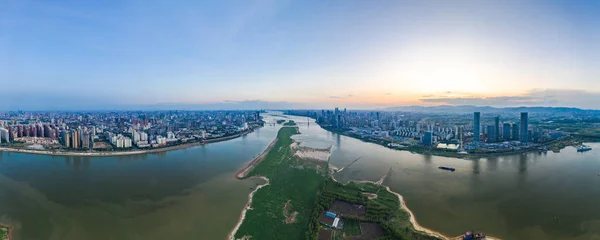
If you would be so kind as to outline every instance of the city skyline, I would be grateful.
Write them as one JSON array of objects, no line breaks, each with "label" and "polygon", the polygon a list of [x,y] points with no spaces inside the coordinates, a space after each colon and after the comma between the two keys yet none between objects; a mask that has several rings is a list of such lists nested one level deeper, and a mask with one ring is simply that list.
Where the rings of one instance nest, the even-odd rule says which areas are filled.
[{"label": "city skyline", "polygon": [[74,1],[51,2],[35,1],[5,1],[0,3],[0,77],[2,84],[0,110],[35,110],[186,109],[283,109],[347,107],[351,109],[369,109],[413,105],[552,106],[600,109],[600,70],[596,67],[600,60],[599,3],[586,1],[521,1],[493,2],[461,1],[430,1],[322,2],[318,1],[204,2],[151,3],[145,2],[81,3]]}]

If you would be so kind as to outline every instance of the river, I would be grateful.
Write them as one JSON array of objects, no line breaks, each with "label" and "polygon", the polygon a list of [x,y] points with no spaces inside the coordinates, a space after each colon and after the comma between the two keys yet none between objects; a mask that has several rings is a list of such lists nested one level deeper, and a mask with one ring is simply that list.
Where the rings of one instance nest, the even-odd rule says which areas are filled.
[{"label": "river", "polygon": [[234,178],[235,172],[263,151],[275,137],[279,126],[265,126],[245,136],[232,140],[166,152],[138,155],[103,157],[72,157],[0,152],[0,222],[14,226],[14,239],[22,240],[140,239],[223,239],[237,222],[248,195],[260,180],[249,180],[241,181]]},{"label": "river", "polygon": [[[48,156],[13,153],[0,153],[0,222],[14,224],[18,239],[223,239],[235,224],[251,190],[259,182],[235,180],[232,176],[254,157],[262,152],[274,138],[279,127],[269,125],[243,137],[228,141],[168,152],[135,156],[105,157],[76,157]],[[600,175],[599,144],[590,144],[595,150],[578,154],[574,148],[567,148],[558,153],[537,154],[533,153],[477,160],[459,159],[415,154],[391,149],[325,131],[308,118],[285,116],[298,122],[302,134],[294,136],[302,145],[321,148],[333,145],[331,164],[341,167],[360,157],[359,161],[336,174],[337,180],[378,180],[391,166],[392,171],[383,184],[402,194],[421,225],[449,236],[455,236],[472,229],[505,239],[600,239]],[[437,169],[440,165],[455,167],[455,173]],[[281,116],[268,116],[267,121],[273,121]]]},{"label": "river", "polygon": [[[326,131],[315,124],[314,120],[301,117],[292,117],[301,124],[300,130],[303,134],[295,137],[306,145],[314,147],[326,147],[333,144],[333,151],[330,159],[330,163],[340,168],[360,157],[360,160],[336,174],[336,179],[343,181],[356,180],[367,180],[376,181],[388,171],[391,166],[392,171],[384,183],[394,191],[403,195],[408,207],[413,211],[419,224],[449,236],[457,236],[468,230],[483,231],[492,236],[504,239],[600,239],[600,168],[600,143],[588,143],[594,150],[578,154],[575,148],[569,147],[558,153],[531,153],[474,160],[432,156],[394,150],[374,144]],[[438,166],[448,166],[456,168],[455,172],[439,170]]]}]

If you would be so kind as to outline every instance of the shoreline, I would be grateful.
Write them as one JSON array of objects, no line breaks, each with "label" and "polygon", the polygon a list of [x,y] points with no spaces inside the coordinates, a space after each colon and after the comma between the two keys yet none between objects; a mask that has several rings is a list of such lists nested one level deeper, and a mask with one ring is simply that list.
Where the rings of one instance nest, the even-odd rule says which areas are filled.
[{"label": "shoreline", "polygon": [[251,161],[243,168],[237,172],[235,176],[240,180],[245,178],[251,170],[263,160],[274,146],[275,146],[278,141],[278,137],[276,136],[275,138],[267,147],[262,153],[257,156]]},{"label": "shoreline", "polygon": [[245,219],[247,211],[252,209],[252,202],[254,194],[261,188],[268,186],[270,183],[269,179],[263,176],[256,176],[250,178],[259,178],[264,180],[267,182],[264,184],[258,185],[253,191],[248,194],[248,200],[241,212],[238,221],[226,238],[228,240],[235,240],[235,235],[241,226],[243,222]]},{"label": "shoreline", "polygon": [[124,151],[106,152],[65,152],[46,150],[18,149],[16,148],[0,147],[0,152],[13,152],[31,154],[45,155],[54,156],[76,156],[99,157],[119,156],[123,156],[143,154],[163,152],[178,150],[184,149],[207,144],[225,141],[237,138],[248,134],[253,132],[256,128],[241,133],[230,136],[212,139],[207,139],[209,140],[182,144],[173,146],[163,147],[153,149]]},{"label": "shoreline", "polygon": [[[347,182],[352,182],[371,183],[377,185],[383,186],[387,191],[397,196],[399,200],[401,208],[403,209],[410,215],[409,220],[411,224],[416,231],[419,231],[431,236],[446,240],[460,240],[464,236],[460,235],[455,237],[449,237],[436,231],[424,227],[417,222],[415,215],[408,207],[402,195],[398,193],[391,190],[390,187],[382,184],[384,179],[387,177],[391,170],[391,167],[386,174],[376,182],[367,180],[351,180]],[[332,180],[339,183],[344,184],[333,177],[336,172],[330,175]],[[499,238],[495,238],[487,235],[485,239],[492,240],[500,240]]]},{"label": "shoreline", "polygon": [[[425,148],[417,148],[417,149],[408,147],[406,148],[398,148],[390,147],[383,143],[373,140],[363,138],[344,132],[338,131],[319,125],[323,129],[329,132],[341,135],[362,141],[362,142],[374,144],[390,149],[400,151],[406,151],[415,154],[426,155],[455,158],[462,159],[477,159],[495,157],[515,155],[526,153],[530,153],[539,151],[538,147],[534,147],[510,151],[490,152],[488,153],[474,152],[466,154],[461,154],[457,152],[449,151],[441,151],[429,150]],[[564,139],[562,140],[554,141],[542,144],[539,146],[551,146],[554,144],[559,144],[563,141],[567,141],[571,139]],[[571,144],[565,144],[558,149],[561,150],[568,146],[575,146]]]},{"label": "shoreline", "polygon": [[[401,208],[408,212],[410,216],[409,219],[411,224],[415,230],[423,232],[431,236],[440,238],[445,240],[452,239],[440,233],[426,228],[418,224],[415,217],[413,213],[406,205],[403,198],[400,194],[393,191],[388,186],[377,183],[379,182],[383,182],[382,180],[386,178],[390,171],[389,171],[377,182],[372,181],[366,180],[351,180],[347,182],[354,182],[371,183],[377,185],[383,186],[389,192],[397,196],[399,200]],[[338,183],[344,184],[335,178],[334,174],[329,175],[332,180]]]},{"label": "shoreline", "polygon": [[[234,227],[230,232],[226,238],[228,240],[235,240],[235,235],[239,229],[245,219],[247,211],[251,209],[251,206],[254,194],[261,188],[270,185],[270,180],[263,176],[253,176],[252,178],[259,178],[265,180],[265,184],[258,185],[253,191],[248,194],[248,200],[245,205],[240,214],[238,221]],[[249,172],[263,160],[276,144],[278,141],[278,136],[275,136],[275,138],[267,147],[262,153],[257,156],[251,161],[243,168],[236,173],[235,177],[239,180],[249,179],[246,178]]]}]

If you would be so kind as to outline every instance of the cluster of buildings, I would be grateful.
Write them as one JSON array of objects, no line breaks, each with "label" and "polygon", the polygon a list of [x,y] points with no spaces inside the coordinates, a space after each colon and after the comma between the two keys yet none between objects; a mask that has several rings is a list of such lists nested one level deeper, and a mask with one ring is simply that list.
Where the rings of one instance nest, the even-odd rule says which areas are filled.
[{"label": "cluster of buildings", "polygon": [[520,112],[520,124],[515,123],[505,122],[500,126],[500,116],[495,116],[493,124],[482,126],[480,122],[481,116],[481,112],[474,112],[473,129],[473,142],[480,142],[485,138],[486,142],[513,141],[519,141],[523,143],[532,142],[538,142],[541,135],[543,135],[543,129],[541,128],[529,129],[529,123],[528,112]]},{"label": "cluster of buildings", "polygon": [[[348,111],[344,109],[335,108],[334,110],[287,111],[288,114],[306,116],[316,119],[317,123],[327,129],[344,132],[365,139],[385,143],[389,146],[399,148],[412,146],[435,147],[459,150],[488,149],[492,150],[527,147],[560,136],[557,131],[539,126],[529,126],[529,112],[522,112],[517,114],[509,113],[500,113],[483,119],[481,112],[473,112],[470,118],[467,114],[407,112]],[[501,115],[505,118],[502,122]]]},{"label": "cluster of buildings", "polygon": [[26,147],[33,144],[40,145],[45,149],[109,150],[116,148],[144,148],[159,147],[197,140],[205,140],[239,134],[262,125],[259,111],[163,111],[143,112],[139,111],[129,112],[22,112],[6,112],[0,113],[0,144],[13,147]]}]

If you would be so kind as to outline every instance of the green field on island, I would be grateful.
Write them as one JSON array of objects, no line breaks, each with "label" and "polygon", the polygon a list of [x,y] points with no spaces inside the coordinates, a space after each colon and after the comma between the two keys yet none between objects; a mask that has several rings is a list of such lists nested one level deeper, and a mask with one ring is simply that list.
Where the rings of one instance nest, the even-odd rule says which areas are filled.
[{"label": "green field on island", "polygon": [[317,167],[300,161],[293,156],[293,152],[290,146],[293,142],[291,136],[298,133],[297,128],[285,127],[279,130],[277,143],[269,152],[263,161],[250,172],[249,176],[263,176],[269,178],[270,184],[256,192],[253,198],[252,209],[247,212],[246,218],[235,235],[236,239],[245,236],[252,236],[252,239],[304,239],[308,230],[311,213],[316,203],[318,190],[325,180],[325,169],[314,171]]},{"label": "green field on island", "polygon": [[[409,220],[409,214],[400,208],[400,203],[397,196],[389,192],[382,186],[371,183],[355,183],[341,184],[330,178],[327,162],[322,162],[298,159],[294,155],[294,150],[290,147],[294,141],[291,136],[298,133],[298,129],[293,127],[284,127],[279,130],[276,145],[270,149],[264,160],[253,169],[248,176],[263,176],[269,178],[270,184],[257,191],[253,197],[251,209],[246,212],[246,217],[235,235],[236,239],[246,238],[257,239],[316,239],[320,230],[327,228],[318,221],[319,214],[330,207],[334,201],[339,200],[366,206],[366,215],[358,218],[348,218],[344,230],[334,230],[338,237],[344,237],[364,235],[369,233],[361,233],[361,223],[370,226],[376,226],[384,239],[437,239],[414,230]],[[369,194],[378,196],[374,199],[368,198]],[[294,124],[290,121],[285,124]]]}]

